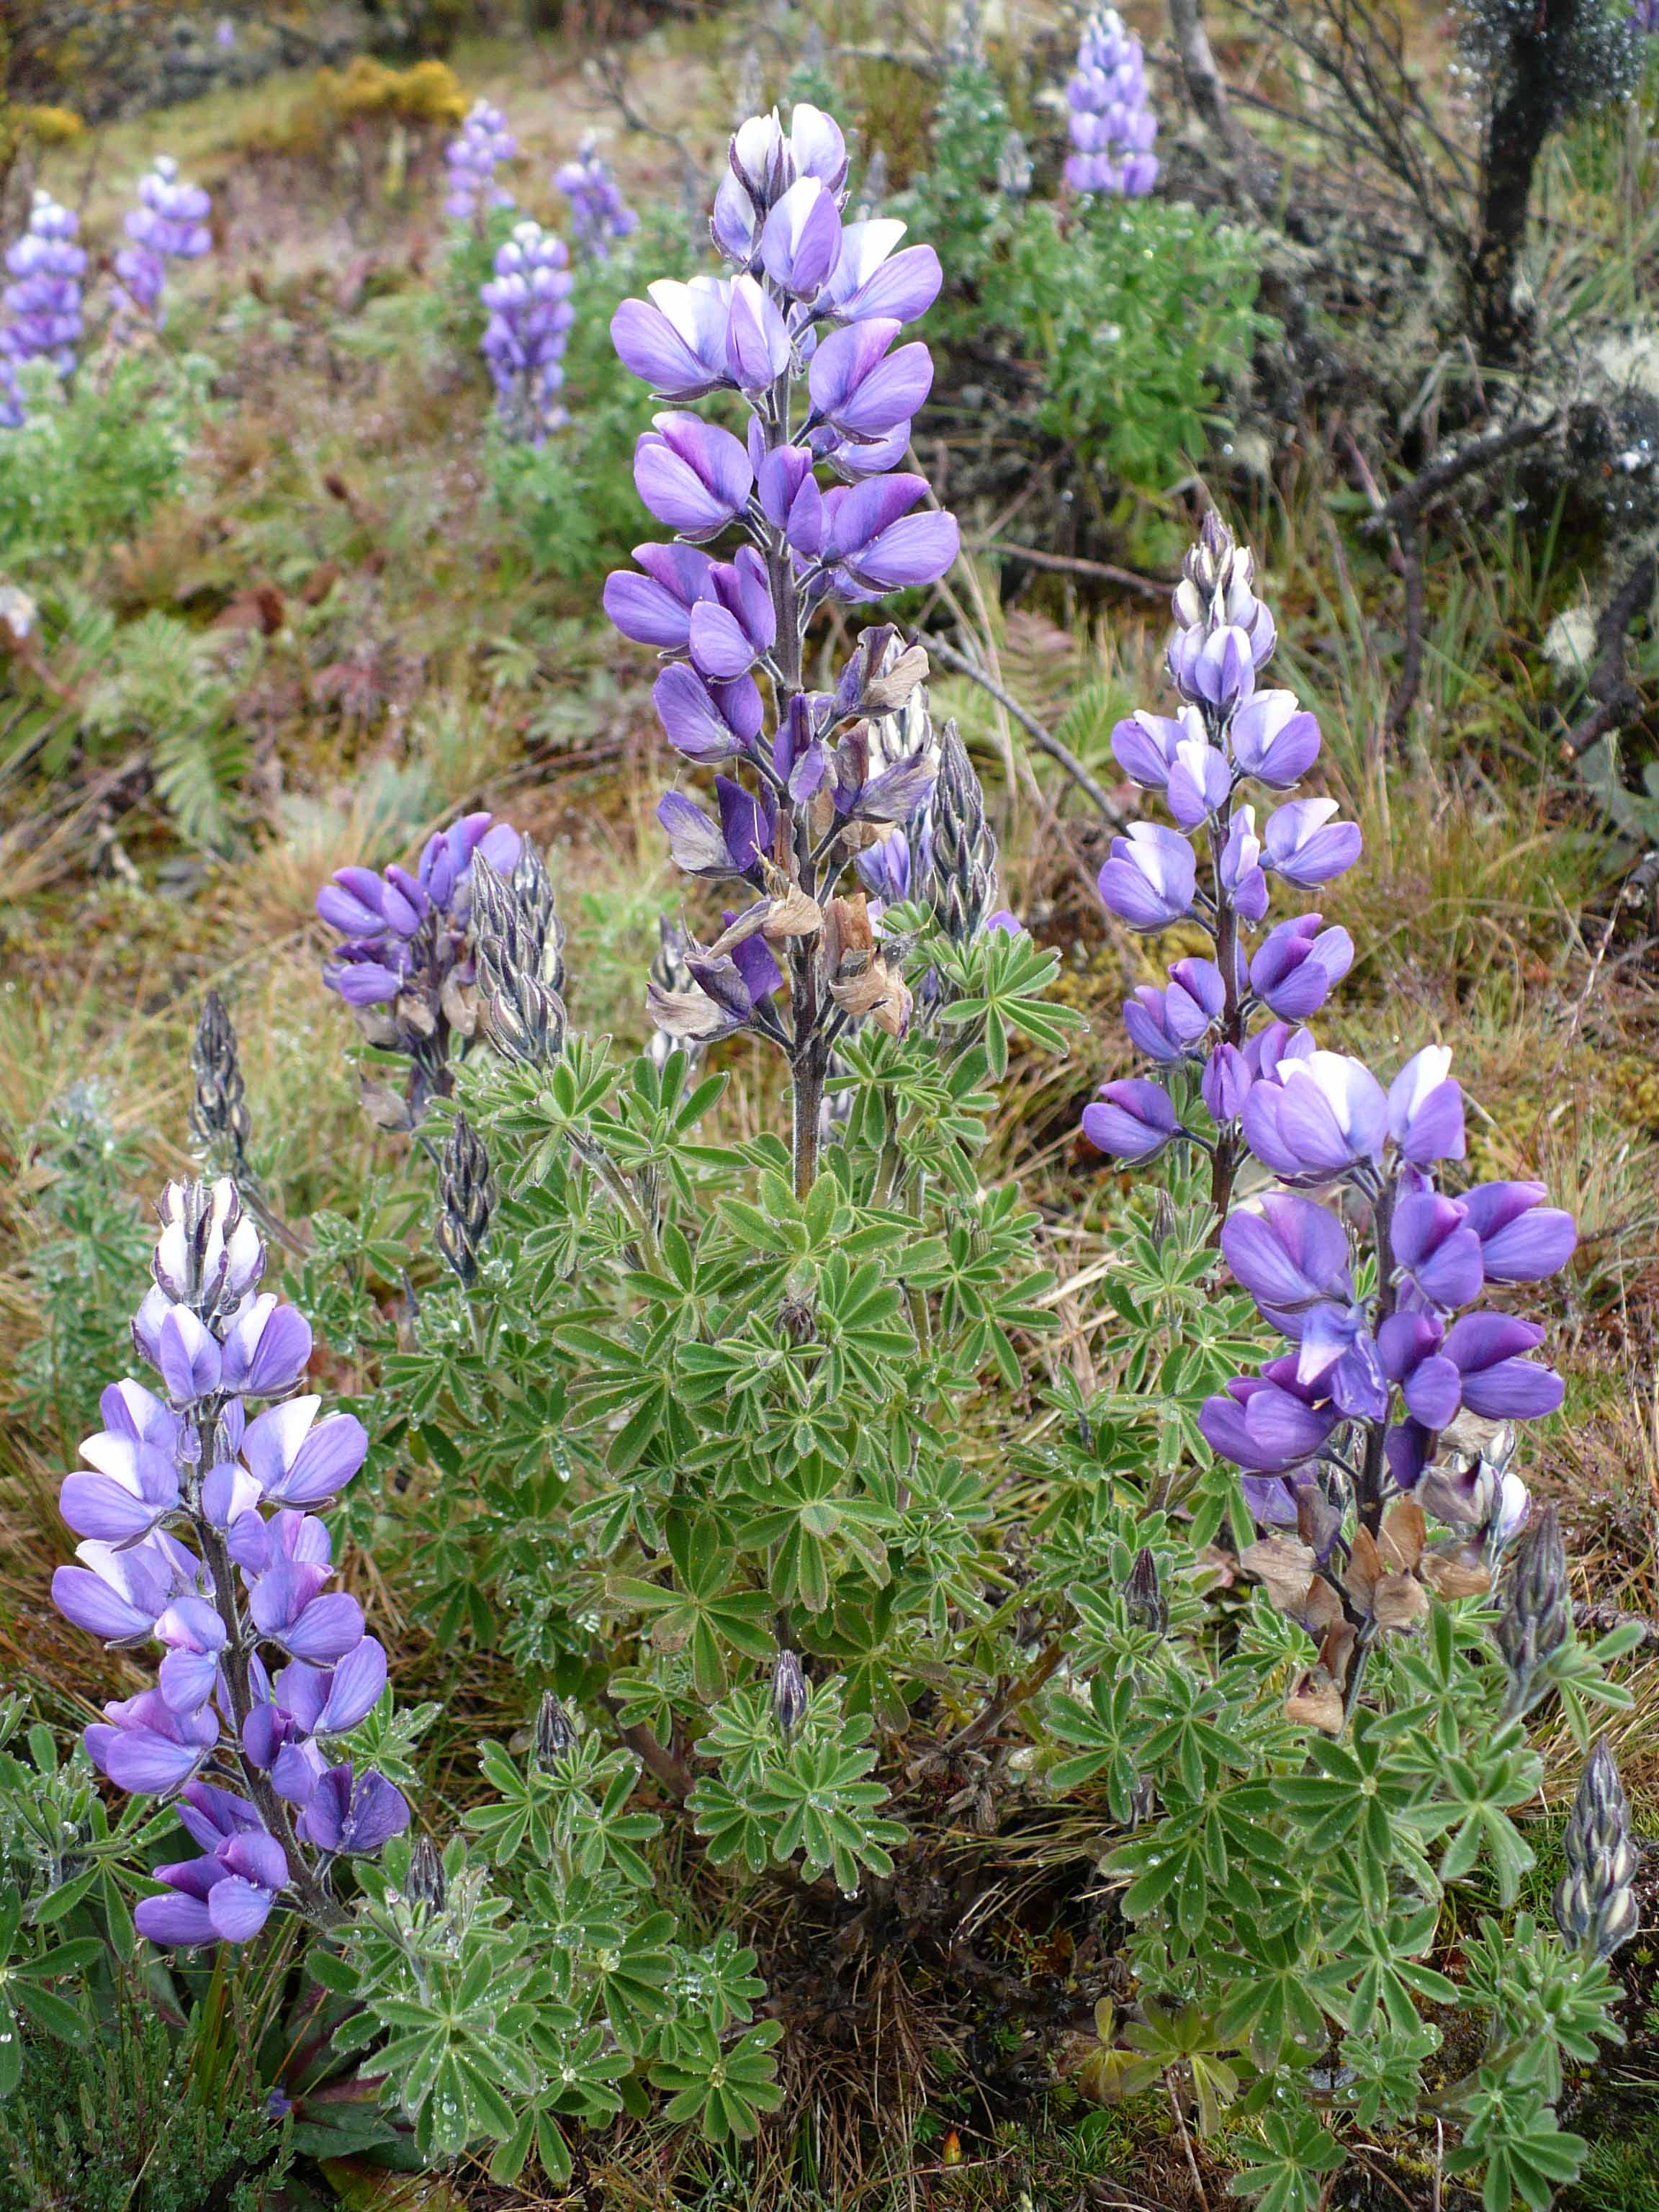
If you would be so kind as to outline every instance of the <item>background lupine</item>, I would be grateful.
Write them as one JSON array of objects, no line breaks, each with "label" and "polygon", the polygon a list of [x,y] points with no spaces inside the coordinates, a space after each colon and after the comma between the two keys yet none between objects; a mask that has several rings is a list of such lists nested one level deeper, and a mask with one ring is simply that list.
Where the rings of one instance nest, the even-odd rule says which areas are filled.
[{"label": "background lupine", "polygon": [[165,320],[161,301],[169,260],[198,258],[210,252],[212,237],[207,225],[212,203],[205,188],[179,180],[176,160],[160,155],[138,187],[140,207],[125,216],[125,228],[131,243],[117,251],[114,265],[125,296],[158,325]]},{"label": "background lupine", "polygon": [[[836,1036],[861,1017],[901,1031],[909,1018],[908,992],[875,942],[864,891],[836,890],[862,847],[911,819],[933,789],[936,769],[931,740],[884,764],[876,727],[904,707],[926,675],[926,657],[885,628],[864,631],[833,692],[807,689],[801,646],[813,613],[828,598],[854,605],[938,579],[954,562],[959,539],[954,518],[927,507],[926,479],[899,469],[933,374],[927,347],[894,340],[937,296],[941,270],[931,246],[898,247],[905,226],[890,219],[843,222],[848,159],[834,118],[802,103],[786,130],[775,112],[740,125],[714,203],[710,233],[732,274],[655,283],[617,309],[611,329],[618,356],[672,406],[638,441],[635,474],[641,498],[677,539],[635,549],[639,568],[608,579],[605,605],[617,629],[668,659],[653,696],[668,740],[694,764],[716,768],[717,818],[677,793],[659,811],[682,869],[734,887],[725,927],[711,945],[686,944],[691,989],[651,989],[653,1019],[674,1037],[703,1042],[745,1027],[770,1036],[789,1056],[793,1079],[796,1181],[804,1190],[814,1173],[824,1079]],[[733,390],[749,410],[743,438],[689,411],[689,403]],[[730,532],[743,539],[728,560],[701,549]]]},{"label": "background lupine", "polygon": [[1140,197],[1151,192],[1158,173],[1158,161],[1151,150],[1158,125],[1149,103],[1142,44],[1114,9],[1105,9],[1091,16],[1080,40],[1075,71],[1067,84],[1068,131],[1073,149],[1065,164],[1066,182],[1079,194]]},{"label": "background lupine", "polygon": [[362,866],[340,869],[317,896],[318,915],[343,939],[325,970],[325,981],[349,1004],[368,1042],[411,1062],[405,1101],[389,1096],[372,1101],[377,1116],[391,1126],[411,1127],[430,1096],[449,1094],[451,1040],[471,1038],[478,1019],[473,940],[473,861],[479,854],[501,873],[510,874],[520,860],[524,841],[511,825],[480,811],[465,817],[428,840],[413,874],[394,863],[382,873]]},{"label": "background lupine", "polygon": [[76,242],[79,218],[43,191],[36,191],[26,233],[6,251],[5,264],[11,278],[1,295],[7,317],[0,330],[0,352],[13,373],[0,391],[0,404],[21,415],[15,373],[17,365],[38,359],[50,362],[61,379],[67,380],[75,371],[76,346],[82,333],[82,281],[87,262],[86,251]]},{"label": "background lupine", "polygon": [[563,241],[533,222],[520,222],[495,254],[495,276],[481,288],[480,297],[489,315],[481,345],[496,388],[500,416],[510,434],[538,445],[569,418],[556,397],[563,384],[562,360],[574,314],[568,254]]},{"label": "background lupine", "polygon": [[330,1534],[319,1512],[357,1474],[368,1449],[363,1426],[348,1413],[319,1417],[317,1395],[295,1396],[312,1352],[311,1328],[296,1310],[259,1287],[265,1249],[231,1181],[169,1184],[161,1202],[151,1286],[133,1319],[133,1344],[158,1380],[155,1390],[130,1377],[106,1389],[100,1407],[106,1426],[81,1447],[87,1466],[65,1478],[59,1509],[78,1537],[77,1565],[56,1571],[53,1601],[70,1620],[119,1648],[163,1647],[155,1686],[106,1707],[84,1736],[94,1765],[128,1792],[177,1799],[179,1818],[203,1855],[155,1869],[165,1892],[138,1903],[137,1925],[155,1942],[179,1946],[250,1939],[282,1899],[321,1925],[340,1917],[330,1873],[339,1854],[374,1853],[409,1823],[407,1802],[383,1776],[336,1758],[331,1746],[373,1709],[386,1686],[386,1662],[354,1597],[327,1587],[333,1571]]},{"label": "background lupine", "polygon": [[514,205],[514,195],[495,179],[496,168],[516,156],[520,149],[501,111],[484,99],[476,100],[456,136],[445,148],[449,186],[444,204],[446,213],[458,220],[480,222],[489,210]]},{"label": "background lupine", "polygon": [[584,137],[576,156],[558,167],[552,181],[570,204],[572,233],[578,250],[596,259],[608,259],[613,242],[633,234],[638,228],[638,216],[624,201],[611,168],[599,149],[597,137],[591,133]]}]

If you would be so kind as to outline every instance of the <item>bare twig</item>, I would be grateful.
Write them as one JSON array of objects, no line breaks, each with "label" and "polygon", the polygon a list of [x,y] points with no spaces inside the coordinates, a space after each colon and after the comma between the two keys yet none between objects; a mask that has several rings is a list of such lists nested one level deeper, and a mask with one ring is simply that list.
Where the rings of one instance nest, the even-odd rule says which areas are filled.
[{"label": "bare twig", "polygon": [[675,154],[681,167],[683,188],[689,204],[699,204],[704,191],[704,165],[699,161],[680,134],[653,123],[634,105],[625,59],[617,49],[608,47],[588,64],[592,77],[629,129],[667,145]]},{"label": "bare twig", "polygon": [[1352,447],[1374,501],[1374,512],[1362,526],[1368,531],[1387,530],[1392,539],[1405,587],[1405,635],[1401,670],[1390,695],[1384,726],[1386,737],[1397,739],[1407,727],[1420,684],[1423,651],[1424,598],[1422,519],[1428,507],[1468,477],[1539,441],[1553,429],[1559,417],[1553,410],[1546,416],[1497,430],[1439,457],[1380,505],[1375,503],[1375,489],[1356,447]]},{"label": "bare twig", "polygon": [[1058,555],[992,538],[980,542],[973,550],[1017,560],[1039,569],[1094,578],[1116,584],[1151,598],[1162,598],[1173,589],[1173,583],[1141,575],[1116,566],[1078,556]]},{"label": "bare twig", "polygon": [[1071,750],[994,680],[956,648],[931,633],[916,632],[916,641],[945,666],[968,678],[988,693],[1022,726],[1037,746],[1056,762],[1074,783],[1091,799],[1107,823],[1115,830],[1124,828],[1124,817],[1106,791]]},{"label": "bare twig", "polygon": [[1553,430],[1559,419],[1558,410],[1544,416],[1486,434],[1451,453],[1439,456],[1408,483],[1393,495],[1376,515],[1364,526],[1368,529],[1416,520],[1437,499],[1464,479],[1540,441]]},{"label": "bare twig", "polygon": [[1643,554],[1599,618],[1595,632],[1595,659],[1588,680],[1588,692],[1595,705],[1576,722],[1562,741],[1567,757],[1576,760],[1614,728],[1643,712],[1645,703],[1640,690],[1629,678],[1626,662],[1628,632],[1633,622],[1650,608],[1658,572],[1653,553]]},{"label": "bare twig", "polygon": [[1168,0],[1170,27],[1188,97],[1202,122],[1213,133],[1239,168],[1241,182],[1249,197],[1261,204],[1272,196],[1267,179],[1271,166],[1261,145],[1232,112],[1209,42],[1200,0]]}]

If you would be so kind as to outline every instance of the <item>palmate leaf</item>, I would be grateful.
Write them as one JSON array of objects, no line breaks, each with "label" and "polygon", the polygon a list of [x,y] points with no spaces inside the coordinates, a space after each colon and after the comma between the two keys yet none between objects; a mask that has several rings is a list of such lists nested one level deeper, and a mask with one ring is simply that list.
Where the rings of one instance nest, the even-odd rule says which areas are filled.
[{"label": "palmate leaf", "polygon": [[1461,2144],[1447,2152],[1447,2169],[1455,2174],[1473,2174],[1485,2167],[1481,2201],[1486,2212],[1512,2212],[1517,2203],[1534,2212],[1549,2212],[1559,2189],[1577,2177],[1589,2148],[1583,2138],[1558,2128],[1553,2112],[1537,2089],[1517,2088],[1498,2074],[1482,2072],[1474,2090],[1463,2100],[1468,2115]]},{"label": "palmate leaf", "polygon": [[1270,2112],[1261,2121],[1259,2136],[1239,2145],[1248,2163],[1227,2182],[1230,2196],[1255,2200],[1259,2212],[1313,2212],[1325,2199],[1325,2177],[1342,2166],[1345,2153],[1316,2117],[1304,2111],[1291,2113]]},{"label": "palmate leaf", "polygon": [[1020,1036],[1045,1051],[1062,1052],[1070,1033],[1084,1024],[1079,1011],[1048,1001],[1046,994],[1060,970],[1059,953],[1039,947],[1025,931],[1010,934],[999,930],[982,932],[965,946],[954,946],[939,933],[930,936],[924,945],[928,962],[936,966],[953,994],[941,1010],[941,1020],[953,1027],[981,1030],[988,1073],[997,1082],[1006,1074],[1010,1036]]},{"label": "palmate leaf", "polygon": [[665,2117],[672,2123],[696,2122],[709,2142],[748,2141],[757,2132],[761,2118],[779,2109],[783,2095],[775,2081],[775,2064],[770,2054],[784,2032],[781,2022],[769,2020],[747,2030],[738,2042],[725,2049],[713,2027],[702,2022],[690,2049],[681,2048],[672,2058],[665,2057],[651,2068],[651,2079],[656,2086],[672,2094]]},{"label": "palmate leaf", "polygon": [[823,1612],[831,1601],[837,1559],[851,1549],[866,1571],[880,1582],[888,1577],[884,1538],[892,1522],[890,1509],[878,1498],[849,1493],[848,1474],[828,1460],[813,1456],[767,1484],[745,1484],[743,1503],[750,1508],[738,1532],[744,1548],[770,1553],[773,1598],[786,1601],[796,1598],[812,1613]]}]

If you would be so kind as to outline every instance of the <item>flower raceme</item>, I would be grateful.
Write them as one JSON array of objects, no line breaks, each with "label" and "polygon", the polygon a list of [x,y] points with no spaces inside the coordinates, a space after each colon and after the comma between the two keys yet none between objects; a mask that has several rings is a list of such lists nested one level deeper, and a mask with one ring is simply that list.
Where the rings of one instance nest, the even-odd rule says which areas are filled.
[{"label": "flower raceme", "polygon": [[448,1093],[451,1037],[470,1038],[477,1022],[473,863],[480,858],[502,877],[513,874],[525,842],[512,824],[477,811],[430,837],[413,872],[394,863],[382,872],[360,866],[339,869],[317,895],[317,915],[341,939],[324,971],[324,981],[349,1005],[369,1043],[400,1054],[410,1061],[410,1090],[406,1109],[391,1096],[380,1103],[389,1126],[409,1127],[428,1097]]},{"label": "flower raceme", "polygon": [[595,260],[609,259],[612,243],[631,235],[638,228],[638,216],[625,204],[611,167],[599,151],[596,136],[591,132],[583,137],[576,156],[556,169],[552,181],[569,203],[573,234],[579,250]]},{"label": "flower raceme", "polygon": [[[1543,1334],[1533,1322],[1477,1306],[1486,1291],[1547,1278],[1573,1252],[1575,1225],[1535,1182],[1492,1182],[1458,1193],[1438,1185],[1465,1156],[1464,1100],[1443,1047],[1419,1050],[1385,1084],[1359,1059],[1320,1048],[1307,1026],[1353,963],[1350,933],[1313,911],[1283,918],[1249,943],[1267,915],[1270,882],[1315,890],[1359,857],[1360,835],[1328,798],[1282,798],[1260,822],[1248,786],[1287,794],[1318,757],[1318,726],[1289,691],[1256,688],[1276,642],[1273,616],[1256,592],[1251,556],[1212,515],[1183,565],[1167,664],[1183,704],[1174,717],[1140,712],[1117,726],[1113,749],[1126,775],[1164,797],[1176,826],[1138,821],[1116,842],[1098,879],[1103,902],[1133,929],[1197,924],[1211,939],[1214,957],[1178,959],[1163,987],[1140,986],[1123,1009],[1130,1039],[1162,1074],[1109,1083],[1084,1115],[1084,1132],[1098,1148],[1133,1164],[1183,1141],[1209,1151],[1223,1255],[1289,1350],[1207,1401],[1200,1424],[1214,1450],[1242,1470],[1246,1502],[1262,1528],[1311,1531],[1329,1545],[1349,1505],[1374,1535],[1391,1500],[1414,1492],[1489,1557],[1525,1520],[1526,1491],[1506,1465],[1515,1422],[1548,1414],[1561,1403],[1560,1379],[1536,1357]],[[1279,1185],[1231,1206],[1235,1175],[1249,1158]],[[1454,1463],[1470,1442],[1492,1479],[1463,1480]]]},{"label": "flower raceme", "polygon": [[6,372],[0,379],[0,427],[18,428],[25,418],[15,373],[20,365],[37,359],[48,361],[64,380],[74,373],[76,347],[82,334],[82,282],[87,263],[86,250],[76,243],[79,217],[43,191],[36,191],[26,233],[6,251],[5,265],[11,280],[1,294],[7,316],[0,329],[0,362]]},{"label": "flower raceme", "polygon": [[1073,149],[1065,164],[1066,181],[1079,194],[1142,197],[1152,191],[1160,165],[1151,149],[1158,127],[1148,101],[1142,41],[1126,27],[1115,9],[1097,11],[1086,23],[1079,44],[1075,70],[1067,85],[1068,132]]},{"label": "flower raceme", "polygon": [[538,446],[569,419],[558,398],[563,381],[562,361],[574,315],[568,253],[562,241],[532,221],[518,223],[495,256],[493,276],[481,287],[479,297],[489,314],[481,345],[496,390],[499,415],[509,434]]},{"label": "flower raceme", "polygon": [[456,220],[480,222],[488,210],[514,206],[514,196],[495,180],[495,169],[518,155],[519,148],[501,112],[487,100],[477,100],[446,148],[448,186],[444,211]]},{"label": "flower raceme", "polygon": [[[137,1905],[139,1929],[164,1945],[247,1941],[283,1898],[318,1920],[331,1917],[328,1865],[337,1852],[374,1850],[408,1823],[408,1806],[385,1778],[330,1758],[326,1746],[362,1720],[385,1690],[386,1662],[355,1597],[328,1587],[333,1571],[330,1534],[319,1513],[360,1470],[368,1448],[362,1425],[347,1413],[319,1416],[320,1399],[295,1394],[311,1356],[311,1329],[296,1310],[261,1289],[264,1244],[230,1181],[169,1184],[161,1202],[150,1287],[133,1321],[133,1340],[159,1388],[126,1378],[103,1393],[103,1429],[81,1447],[87,1466],[65,1478],[60,1510],[78,1537],[77,1564],[55,1571],[52,1599],[71,1622],[116,1646],[161,1646],[155,1687],[109,1705],[84,1736],[94,1765],[131,1793],[178,1797],[179,1819],[204,1855],[157,1869],[164,1892]],[[239,1775],[246,1796],[208,1780],[209,1768]]]},{"label": "flower raceme", "polygon": [[[645,506],[675,538],[635,549],[636,568],[608,579],[605,605],[623,634],[664,656],[653,699],[669,744],[696,767],[716,769],[717,817],[676,793],[659,810],[678,861],[691,875],[743,885],[748,898],[710,946],[683,945],[684,988],[653,985],[652,1012],[661,1030],[694,1046],[747,1026],[787,1050],[796,1072],[798,1133],[818,1123],[807,1094],[821,1086],[833,1033],[866,1018],[896,1030],[909,1019],[908,992],[883,960],[859,877],[840,895],[855,860],[881,840],[902,839],[908,896],[912,826],[931,801],[939,760],[921,688],[927,658],[884,626],[864,631],[833,692],[808,690],[802,675],[803,643],[813,613],[829,599],[854,605],[938,580],[957,555],[957,522],[932,504],[926,479],[901,465],[933,379],[931,355],[902,330],[933,302],[942,278],[937,255],[893,220],[846,220],[848,157],[833,118],[802,103],[785,125],[776,113],[750,118],[732,137],[709,229],[729,273],[654,283],[618,307],[611,327],[618,356],[665,404],[635,450],[635,482]],[[696,405],[715,393],[738,395],[747,415],[740,431],[705,419]],[[775,1003],[787,984],[788,1017]]]},{"label": "flower raceme", "polygon": [[211,234],[207,224],[212,204],[205,188],[180,180],[175,159],[160,155],[138,187],[139,207],[125,217],[125,227],[130,243],[117,252],[114,266],[124,296],[158,325],[165,319],[161,303],[168,262],[199,258],[210,250]]}]

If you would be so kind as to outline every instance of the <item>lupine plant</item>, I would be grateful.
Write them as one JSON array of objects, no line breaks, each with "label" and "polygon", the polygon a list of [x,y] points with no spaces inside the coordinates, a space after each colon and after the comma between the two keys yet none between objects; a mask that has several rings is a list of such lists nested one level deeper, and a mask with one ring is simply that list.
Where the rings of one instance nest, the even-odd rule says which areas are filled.
[{"label": "lupine plant", "polygon": [[12,281],[0,292],[7,318],[0,325],[0,356],[9,366],[10,375],[0,389],[0,422],[9,428],[20,428],[25,416],[15,370],[36,360],[48,362],[64,382],[75,372],[77,343],[82,334],[82,283],[87,260],[86,250],[76,242],[80,219],[44,191],[36,191],[26,233],[6,251],[5,264]]},{"label": "lupine plant", "polygon": [[[1442,2098],[1465,2130],[1452,2170],[1485,2170],[1487,2212],[1547,2203],[1584,2148],[1554,2124],[1562,2061],[1615,2037],[1603,1960],[1630,1930],[1623,1800],[1604,1747],[1588,1765],[1556,1914],[1565,1948],[1522,1914],[1509,1936],[1486,1920],[1481,1959],[1461,1987],[1428,1962],[1447,1888],[1480,1877],[1512,1905],[1533,1855],[1510,1814],[1538,1788],[1542,1769],[1522,1722],[1546,1697],[1560,1696],[1583,1741],[1588,1702],[1623,1700],[1603,1671],[1630,1638],[1577,1645],[1554,1508],[1535,1515],[1512,1460],[1517,1421],[1550,1413],[1562,1400],[1534,1322],[1474,1303],[1555,1273],[1572,1254],[1575,1224],[1534,1182],[1494,1182],[1449,1195],[1437,1181],[1464,1157],[1463,1102],[1443,1048],[1419,1051],[1385,1088],[1359,1060],[1319,1048],[1305,1025],[1353,959],[1352,939],[1315,913],[1279,922],[1249,949],[1268,910],[1268,874],[1311,890],[1358,858],[1359,836],[1326,799],[1285,800],[1258,827],[1245,786],[1288,792],[1317,758],[1318,726],[1291,693],[1255,689],[1276,637],[1247,551],[1211,516],[1176,591],[1169,668],[1184,703],[1175,719],[1138,713],[1114,733],[1125,774],[1164,795],[1176,827],[1136,823],[1100,872],[1103,903],[1135,930],[1201,927],[1217,957],[1177,960],[1166,988],[1140,988],[1124,1008],[1126,1027],[1164,1075],[1109,1084],[1084,1121],[1094,1144],[1136,1165],[1179,1146],[1208,1156],[1208,1206],[1192,1208],[1194,1242],[1218,1227],[1222,1257],[1287,1350],[1203,1401],[1197,1425],[1221,1460],[1241,1470],[1234,1564],[1259,1589],[1244,1656],[1201,1661],[1175,1625],[1153,1547],[1124,1578],[1121,1612],[1077,1599],[1101,1659],[1086,1695],[1056,1694],[1057,1783],[1109,1775],[1118,1807],[1150,1785],[1162,1815],[1114,1855],[1148,2012],[1142,2026],[1102,2013],[1100,2046],[1084,2074],[1092,2094],[1120,2095],[1184,2063],[1207,2125],[1235,2099],[1262,2115],[1260,2162],[1242,2179],[1278,2206],[1311,2204],[1335,2154],[1314,2113],[1279,2111],[1285,2081],[1317,2066],[1366,2124],[1414,2112],[1440,2032],[1419,2019],[1417,2000],[1479,2005],[1492,2016],[1486,2054]],[[1478,1612],[1522,1528],[1490,1638]],[[1187,1714],[1150,1775],[1157,1707]],[[1269,1695],[1268,1651],[1288,1669],[1288,1689]],[[1180,1735],[1184,1772],[1166,1763]]]},{"label": "lupine plant", "polygon": [[573,234],[578,250],[593,259],[609,259],[615,241],[631,236],[638,228],[638,216],[625,202],[611,167],[599,150],[597,137],[591,133],[584,137],[575,157],[556,169],[553,182],[569,204]]},{"label": "lupine plant", "polygon": [[499,417],[508,437],[538,446],[568,419],[558,397],[563,383],[562,361],[574,315],[568,252],[562,240],[531,221],[518,223],[494,256],[494,276],[481,287],[480,298],[489,317],[480,344],[496,389]]},{"label": "lupine plant", "polygon": [[1078,194],[1142,197],[1152,191],[1159,165],[1151,149],[1157,134],[1157,119],[1149,102],[1142,44],[1109,7],[1091,16],[1081,36],[1074,73],[1067,82],[1068,134],[1073,149],[1065,164],[1066,181]]},{"label": "lupine plant", "polygon": [[445,212],[453,218],[481,228],[489,210],[514,206],[514,196],[495,178],[496,168],[516,157],[520,149],[502,112],[492,103],[481,98],[473,104],[456,137],[448,142],[445,150],[448,187],[444,204]]},{"label": "lupine plant", "polygon": [[264,1244],[228,1179],[169,1184],[161,1202],[150,1287],[133,1318],[133,1345],[160,1381],[160,1394],[129,1377],[106,1390],[100,1406],[106,1427],[82,1444],[86,1467],[64,1479],[59,1510],[82,1543],[52,1579],[53,1601],[71,1621],[117,1646],[163,1646],[155,1686],[108,1705],[85,1733],[86,1750],[100,1772],[134,1796],[177,1796],[179,1818],[202,1855],[159,1868],[161,1893],[138,1904],[137,1929],[161,1945],[248,1941],[280,1901],[322,1927],[344,1917],[332,1889],[337,1860],[375,1852],[409,1824],[408,1803],[385,1776],[332,1756],[330,1746],[366,1717],[386,1688],[386,1660],[355,1597],[327,1587],[333,1572],[330,1533],[318,1512],[360,1470],[368,1444],[363,1425],[349,1413],[319,1417],[319,1398],[294,1395],[311,1354],[311,1329],[296,1309],[260,1288]]},{"label": "lupine plant", "polygon": [[211,234],[207,224],[212,204],[205,188],[180,180],[175,159],[160,155],[137,188],[141,206],[125,217],[125,227],[130,243],[117,251],[114,265],[123,296],[158,326],[165,319],[162,300],[169,261],[200,258],[211,249]]}]

